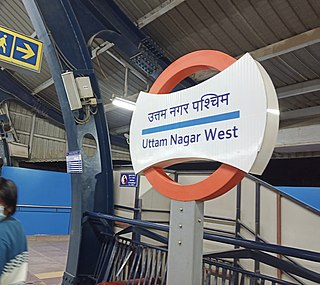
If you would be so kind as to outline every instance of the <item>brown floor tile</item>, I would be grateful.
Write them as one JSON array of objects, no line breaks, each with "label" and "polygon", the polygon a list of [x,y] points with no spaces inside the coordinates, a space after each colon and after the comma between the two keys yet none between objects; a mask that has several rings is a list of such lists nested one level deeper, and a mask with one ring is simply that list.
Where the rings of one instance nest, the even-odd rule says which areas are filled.
[{"label": "brown floor tile", "polygon": [[64,271],[66,264],[68,248],[69,238],[68,236],[28,236],[29,258],[29,270],[27,280],[27,285],[61,285],[62,277],[60,277],[41,279],[37,278],[35,275],[39,274],[39,276],[49,276],[45,274],[41,275],[43,273],[48,273]]}]

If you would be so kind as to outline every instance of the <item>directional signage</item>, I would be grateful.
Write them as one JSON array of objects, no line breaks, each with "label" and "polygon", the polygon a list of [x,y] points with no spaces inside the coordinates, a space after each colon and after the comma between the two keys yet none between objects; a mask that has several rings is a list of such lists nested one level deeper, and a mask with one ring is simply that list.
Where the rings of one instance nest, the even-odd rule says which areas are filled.
[{"label": "directional signage", "polygon": [[16,66],[36,72],[40,72],[43,45],[42,42],[8,29],[0,26],[0,65],[2,65],[8,68],[12,65]]}]

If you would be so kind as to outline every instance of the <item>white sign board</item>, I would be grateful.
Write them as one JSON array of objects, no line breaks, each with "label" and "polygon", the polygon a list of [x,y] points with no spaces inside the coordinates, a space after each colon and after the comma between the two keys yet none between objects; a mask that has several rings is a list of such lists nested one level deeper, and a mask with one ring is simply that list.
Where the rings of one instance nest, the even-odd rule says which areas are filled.
[{"label": "white sign board", "polygon": [[66,154],[67,172],[68,173],[81,173],[83,172],[82,165],[82,159],[80,151],[71,151],[73,152],[69,152]]},{"label": "white sign board", "polygon": [[269,77],[261,65],[254,60],[250,55],[246,54],[226,69],[215,76],[193,87],[168,94],[149,94],[144,92],[140,92],[136,105],[136,109],[133,115],[130,130],[130,152],[135,173],[138,173],[151,166],[165,167],[174,163],[198,160],[212,160],[231,165],[243,171],[257,174],[261,174],[270,158],[276,141],[279,119],[279,113],[276,93]]}]

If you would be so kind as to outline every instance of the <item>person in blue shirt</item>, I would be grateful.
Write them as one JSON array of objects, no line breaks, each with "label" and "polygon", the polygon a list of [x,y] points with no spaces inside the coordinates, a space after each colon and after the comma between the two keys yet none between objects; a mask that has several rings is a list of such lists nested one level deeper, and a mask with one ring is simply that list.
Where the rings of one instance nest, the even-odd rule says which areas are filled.
[{"label": "person in blue shirt", "polygon": [[24,284],[27,278],[28,260],[27,241],[21,223],[12,216],[16,212],[17,196],[17,188],[15,183],[0,176],[0,285],[16,285]]}]

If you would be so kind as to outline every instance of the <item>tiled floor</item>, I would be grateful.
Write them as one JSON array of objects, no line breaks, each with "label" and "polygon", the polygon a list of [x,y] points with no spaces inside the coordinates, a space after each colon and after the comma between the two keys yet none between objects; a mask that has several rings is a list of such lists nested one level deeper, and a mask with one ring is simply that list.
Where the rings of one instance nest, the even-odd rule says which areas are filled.
[{"label": "tiled floor", "polygon": [[29,256],[29,268],[27,284],[42,285],[61,285],[62,277],[65,269],[67,257],[69,238],[68,236],[28,236]]}]

